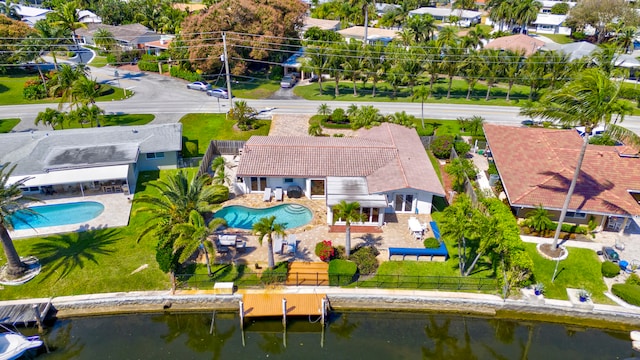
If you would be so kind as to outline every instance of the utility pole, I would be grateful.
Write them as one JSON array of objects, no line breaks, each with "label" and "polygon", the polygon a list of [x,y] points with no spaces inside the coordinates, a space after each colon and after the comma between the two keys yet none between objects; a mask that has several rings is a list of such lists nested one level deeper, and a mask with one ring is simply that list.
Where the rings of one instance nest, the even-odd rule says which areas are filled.
[{"label": "utility pole", "polygon": [[225,65],[226,78],[228,98],[229,100],[229,109],[230,111],[233,107],[233,102],[232,98],[233,98],[232,94],[230,77],[229,66],[229,59],[227,51],[226,36],[226,32],[222,32],[223,46],[223,54],[221,58]]}]

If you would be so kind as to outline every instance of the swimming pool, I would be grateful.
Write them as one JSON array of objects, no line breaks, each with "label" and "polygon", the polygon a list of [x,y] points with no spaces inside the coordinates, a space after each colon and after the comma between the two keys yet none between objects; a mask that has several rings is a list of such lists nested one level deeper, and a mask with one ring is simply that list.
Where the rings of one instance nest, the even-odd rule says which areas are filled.
[{"label": "swimming pool", "polygon": [[24,230],[34,228],[38,228],[54,226],[67,225],[85,222],[95,218],[101,214],[104,210],[104,205],[98,202],[90,201],[77,202],[37,206],[30,207],[33,211],[37,212],[40,216],[30,214],[23,211],[19,212],[19,216],[12,216],[14,230]]},{"label": "swimming pool", "polygon": [[304,206],[296,204],[283,204],[277,206],[259,209],[236,205],[228,206],[223,208],[215,213],[214,218],[223,218],[227,221],[227,226],[233,228],[248,229],[252,229],[253,224],[261,218],[271,216],[276,216],[276,222],[285,224],[287,229],[299,227],[304,225],[310,222],[313,216],[312,212]]}]

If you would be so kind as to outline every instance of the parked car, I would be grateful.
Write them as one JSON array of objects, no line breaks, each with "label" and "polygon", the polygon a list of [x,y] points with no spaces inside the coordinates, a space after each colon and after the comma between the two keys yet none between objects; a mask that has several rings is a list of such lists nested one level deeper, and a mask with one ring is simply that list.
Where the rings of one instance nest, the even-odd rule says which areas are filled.
[{"label": "parked car", "polygon": [[187,84],[187,88],[190,89],[204,91],[210,90],[211,89],[211,85],[204,81],[197,81],[189,84]]},{"label": "parked car", "polygon": [[318,75],[314,75],[316,74],[312,75],[309,79],[309,82],[313,83],[314,82],[318,82],[319,78]]},{"label": "parked car", "polygon": [[612,248],[614,247],[604,246],[602,249],[602,251],[604,259],[616,263],[620,260],[619,254]]},{"label": "parked car", "polygon": [[206,91],[207,95],[212,96],[216,98],[228,99],[229,96],[227,90],[226,90],[222,88],[214,88],[216,89],[211,89]]},{"label": "parked car", "polygon": [[285,75],[282,79],[280,84],[282,88],[290,88],[294,86],[296,82],[297,81],[295,77],[291,75]]}]

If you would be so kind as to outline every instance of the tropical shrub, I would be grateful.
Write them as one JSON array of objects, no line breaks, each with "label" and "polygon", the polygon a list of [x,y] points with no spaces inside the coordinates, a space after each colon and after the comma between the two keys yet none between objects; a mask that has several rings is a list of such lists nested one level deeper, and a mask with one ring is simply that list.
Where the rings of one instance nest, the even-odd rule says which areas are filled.
[{"label": "tropical shrub", "polygon": [[636,285],[631,285],[626,283],[624,284],[616,284],[612,285],[612,293],[629,304],[637,306],[640,306],[640,286]]},{"label": "tropical shrub", "polygon": [[438,248],[440,247],[440,243],[437,239],[433,237],[428,237],[430,238],[426,238],[423,242],[425,248]]},{"label": "tropical shrub", "polygon": [[627,279],[625,282],[626,284],[631,285],[635,285],[640,286],[640,276],[634,273],[632,273]]},{"label": "tropical shrub", "polygon": [[602,275],[607,278],[612,278],[618,275],[620,271],[620,267],[616,264],[610,261],[606,261],[602,263],[601,268]]},{"label": "tropical shrub", "polygon": [[420,127],[417,127],[416,130],[419,136],[433,136],[435,132],[435,128],[432,126],[434,125],[426,124],[424,128]]},{"label": "tropical shrub", "polygon": [[379,265],[376,257],[379,253],[375,247],[371,246],[363,246],[354,250],[349,259],[356,263],[358,270],[360,274],[370,274],[375,273]]},{"label": "tropical shrub", "polygon": [[472,146],[468,143],[464,141],[457,141],[454,143],[454,147],[457,153],[460,157],[464,157],[470,150]]},{"label": "tropical shrub", "polygon": [[357,272],[357,266],[355,262],[346,260],[338,259],[334,259],[329,262],[329,269],[328,269],[330,285],[335,286],[340,286],[347,285],[354,281],[354,278]]},{"label": "tropical shrub", "polygon": [[265,269],[261,276],[261,282],[264,284],[283,283],[286,279],[288,271],[288,262],[284,261],[279,263],[272,269]]},{"label": "tropical shrub", "polygon": [[182,79],[193,82],[194,81],[198,81],[202,78],[200,74],[187,70],[181,68],[177,66],[173,66],[170,70],[170,75],[173,77],[181,78]]},{"label": "tropical shrub", "polygon": [[31,100],[44,99],[47,95],[44,86],[41,81],[35,80],[28,80],[25,84],[23,90],[23,97],[26,99]]},{"label": "tropical shrub", "polygon": [[158,59],[154,56],[146,54],[141,57],[141,58],[138,62],[138,68],[143,71],[156,72],[158,72]]},{"label": "tropical shrub", "polygon": [[434,155],[436,157],[440,159],[445,159],[449,158],[451,153],[451,149],[453,148],[453,144],[454,140],[453,136],[447,135],[443,136],[438,136],[431,144],[430,148]]},{"label": "tropical shrub", "polygon": [[315,254],[323,261],[328,261],[332,259],[334,255],[334,249],[330,240],[325,240],[324,241],[318,242],[315,247]]},{"label": "tropical shrub", "polygon": [[498,175],[497,167],[496,167],[495,163],[490,163],[487,172],[491,175]]}]

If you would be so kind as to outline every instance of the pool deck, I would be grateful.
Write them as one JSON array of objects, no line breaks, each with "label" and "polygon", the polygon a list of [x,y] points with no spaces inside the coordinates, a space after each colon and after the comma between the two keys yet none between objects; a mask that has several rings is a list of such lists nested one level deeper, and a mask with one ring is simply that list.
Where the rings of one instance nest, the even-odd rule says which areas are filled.
[{"label": "pool deck", "polygon": [[121,193],[112,193],[110,194],[95,194],[83,196],[73,196],[69,197],[55,196],[42,196],[42,202],[28,204],[34,206],[48,205],[86,201],[93,201],[101,203],[105,207],[103,212],[97,217],[91,220],[85,222],[67,225],[55,226],[11,231],[10,236],[14,239],[24,238],[70,232],[77,232],[98,229],[126,226],[129,221],[129,217],[131,210],[131,205],[130,197]]}]

